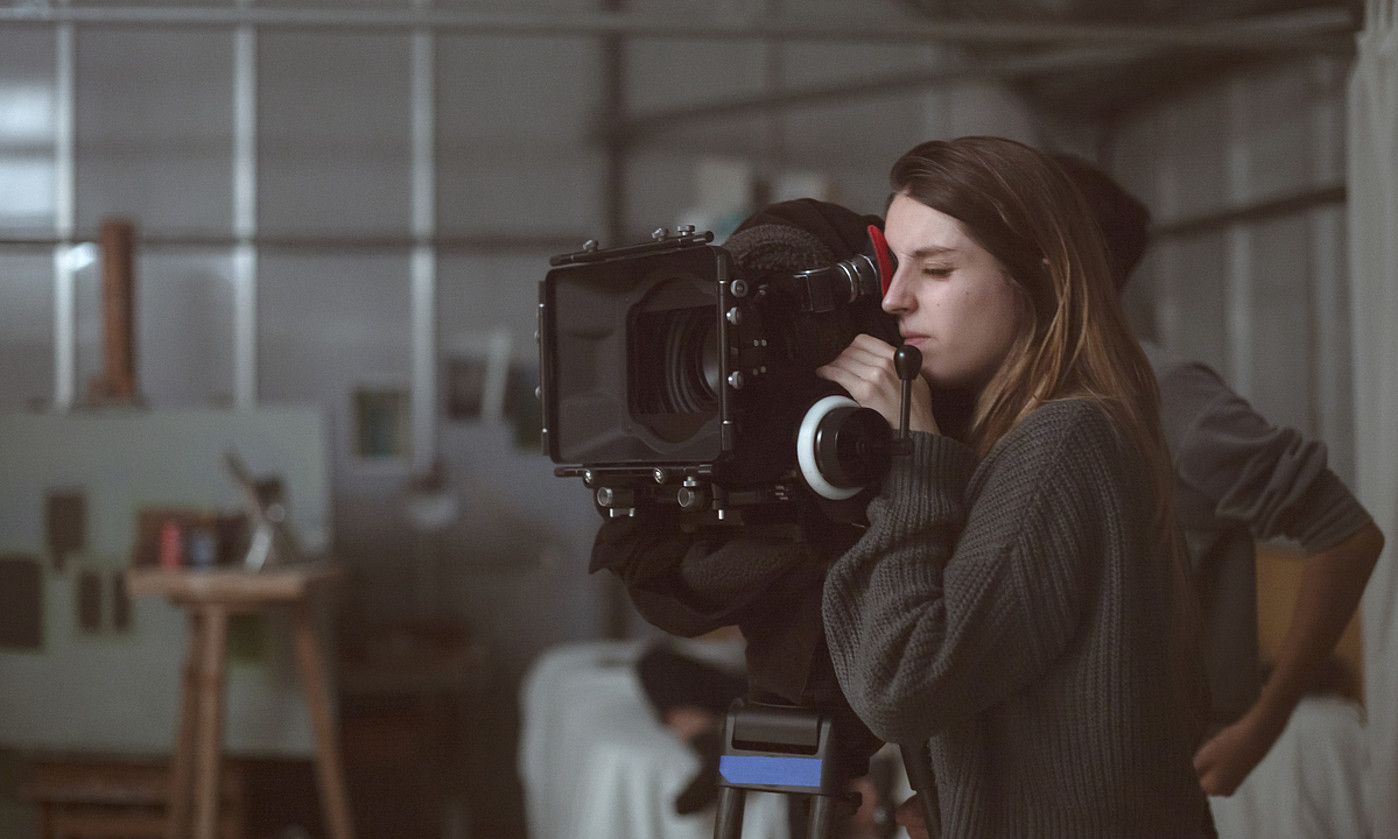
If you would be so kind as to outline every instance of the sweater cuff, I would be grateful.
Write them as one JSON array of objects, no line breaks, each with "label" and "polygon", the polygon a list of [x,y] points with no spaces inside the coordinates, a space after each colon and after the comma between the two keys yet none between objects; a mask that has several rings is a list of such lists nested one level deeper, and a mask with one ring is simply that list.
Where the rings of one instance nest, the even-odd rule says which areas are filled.
[{"label": "sweater cuff", "polygon": [[960,442],[940,434],[912,432],[912,452],[907,455],[895,455],[879,496],[903,515],[928,516],[942,516],[955,513],[960,508],[966,489],[980,461],[974,451]]}]

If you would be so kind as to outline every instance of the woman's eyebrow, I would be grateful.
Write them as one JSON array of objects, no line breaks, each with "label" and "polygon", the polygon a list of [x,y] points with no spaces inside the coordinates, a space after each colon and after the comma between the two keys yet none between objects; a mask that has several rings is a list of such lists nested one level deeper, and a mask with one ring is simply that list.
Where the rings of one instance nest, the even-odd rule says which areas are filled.
[{"label": "woman's eyebrow", "polygon": [[942,255],[951,253],[955,253],[957,249],[953,247],[935,246],[928,246],[916,250],[910,255],[917,258]]}]

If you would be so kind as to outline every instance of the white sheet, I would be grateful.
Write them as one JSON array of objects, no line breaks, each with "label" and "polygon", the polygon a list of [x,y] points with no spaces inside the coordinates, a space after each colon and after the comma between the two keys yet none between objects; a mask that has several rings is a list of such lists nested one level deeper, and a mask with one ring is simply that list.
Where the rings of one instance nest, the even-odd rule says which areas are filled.
[{"label": "white sheet", "polygon": [[[674,814],[673,799],[699,768],[695,754],[657,722],[645,703],[633,665],[643,645],[639,642],[598,642],[565,645],[545,653],[532,667],[522,688],[522,727],[519,763],[531,839],[708,839],[713,833],[713,811],[684,817]],[[748,794],[742,839],[787,839],[784,797],[768,794]]]},{"label": "white sheet", "polygon": [[1364,780],[1368,762],[1361,707],[1347,700],[1326,697],[1303,699],[1276,745],[1231,798],[1211,797],[1210,803],[1221,839],[1360,839],[1371,835],[1365,803]]}]

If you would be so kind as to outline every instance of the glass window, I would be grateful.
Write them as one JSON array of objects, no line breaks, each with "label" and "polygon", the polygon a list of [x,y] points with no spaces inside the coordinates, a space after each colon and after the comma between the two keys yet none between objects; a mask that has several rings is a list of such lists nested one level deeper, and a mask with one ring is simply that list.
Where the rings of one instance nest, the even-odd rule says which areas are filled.
[{"label": "glass window", "polygon": [[258,173],[259,225],[263,235],[405,235],[410,229],[411,145],[410,136],[410,36],[402,34],[317,33],[269,30],[259,36]]},{"label": "glass window", "polygon": [[[411,391],[411,311],[409,261],[406,252],[325,254],[287,253],[264,254],[259,262],[258,303],[259,398],[265,402],[320,403],[330,421],[336,494],[352,494],[374,486],[384,477],[384,457],[362,458],[356,455],[356,393],[361,392]],[[390,481],[400,481],[407,460],[392,459]],[[394,445],[409,455],[411,444],[397,440]]]},{"label": "glass window", "polygon": [[232,39],[227,30],[149,30],[79,27],[77,39],[76,114],[78,230],[91,234],[106,216],[131,217],[145,236],[230,233],[232,214]]},{"label": "glass window", "polygon": [[600,64],[596,39],[578,38],[444,36],[437,43],[437,148],[439,225],[443,234],[576,234],[601,225],[604,168],[601,147],[587,138],[598,106]]},{"label": "glass window", "polygon": [[0,232],[19,234],[51,234],[54,223],[56,187],[55,182],[54,86],[55,40],[51,31],[44,29],[0,29],[0,197]]},{"label": "glass window", "polygon": [[51,403],[54,389],[54,314],[52,257],[45,251],[0,250],[0,333],[0,409],[14,409]]}]

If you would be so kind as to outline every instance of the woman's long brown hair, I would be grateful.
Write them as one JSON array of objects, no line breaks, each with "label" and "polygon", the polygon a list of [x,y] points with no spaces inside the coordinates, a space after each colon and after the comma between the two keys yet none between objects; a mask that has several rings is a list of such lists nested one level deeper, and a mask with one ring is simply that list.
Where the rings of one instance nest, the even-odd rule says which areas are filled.
[{"label": "woman's long brown hair", "polygon": [[1149,362],[1129,329],[1117,298],[1102,237],[1082,196],[1052,159],[1020,143],[990,136],[921,143],[897,161],[890,172],[894,190],[958,220],[968,235],[1000,261],[1021,299],[1024,323],[1003,364],[981,389],[970,424],[968,441],[983,455],[1038,407],[1057,399],[1084,398],[1099,404],[1134,451],[1140,453],[1152,487],[1152,525],[1156,544],[1166,545],[1174,591],[1173,604],[1177,687],[1191,693],[1182,697],[1187,726],[1196,740],[1202,731],[1205,696],[1197,695],[1198,604],[1188,580],[1185,549],[1173,513],[1173,471],[1160,423],[1159,391]]}]

